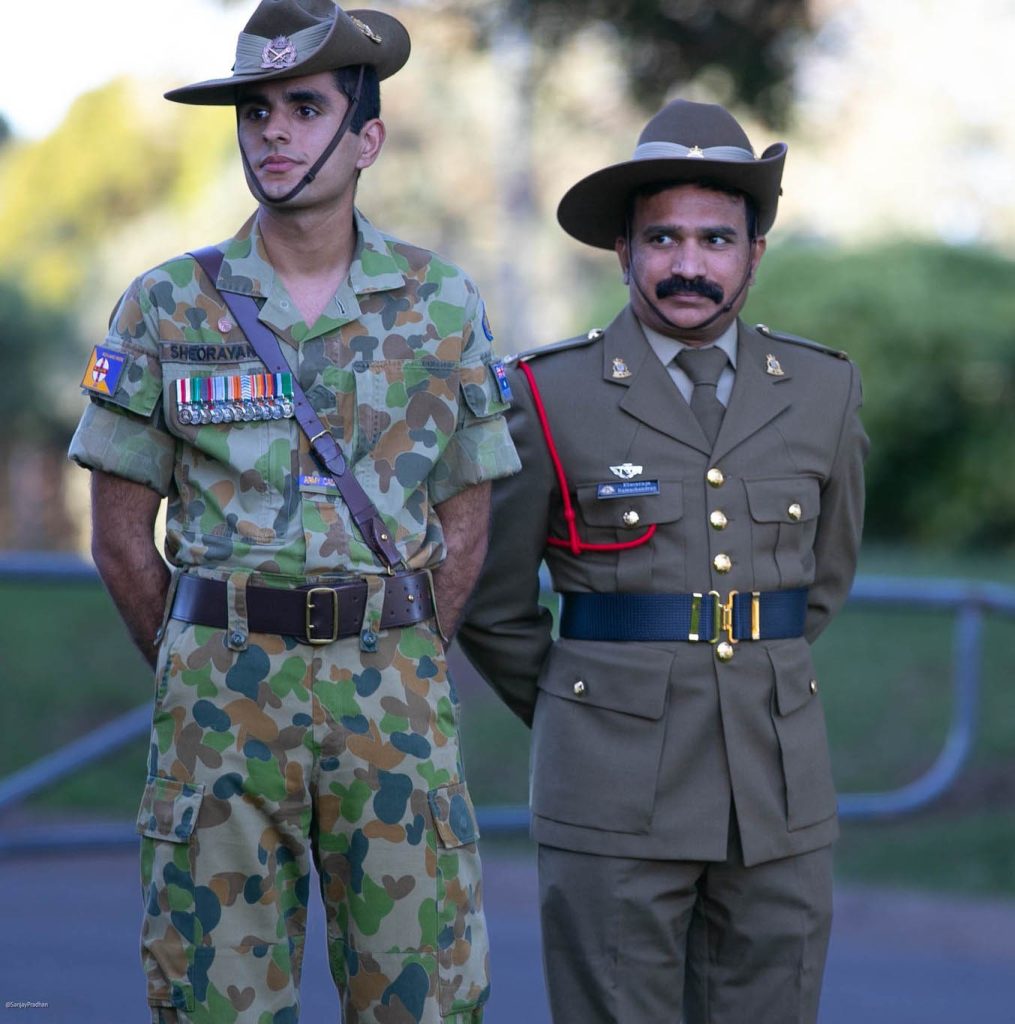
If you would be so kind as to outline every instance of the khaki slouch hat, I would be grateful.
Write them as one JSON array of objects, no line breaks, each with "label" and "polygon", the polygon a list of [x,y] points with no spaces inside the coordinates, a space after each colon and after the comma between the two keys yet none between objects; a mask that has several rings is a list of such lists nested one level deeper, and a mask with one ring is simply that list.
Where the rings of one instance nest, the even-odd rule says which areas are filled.
[{"label": "khaki slouch hat", "polygon": [[756,203],[759,234],[766,234],[775,221],[787,145],[781,142],[771,145],[757,158],[748,137],[736,119],[721,106],[676,99],[665,106],[645,125],[631,160],[604,168],[582,179],[565,194],[558,207],[557,219],[566,232],[588,245],[613,250],[617,237],[623,235],[629,198],[638,187],[659,183],[704,181],[745,193]]},{"label": "khaki slouch hat", "polygon": [[238,37],[232,75],[177,88],[166,93],[165,98],[176,102],[204,105],[235,105],[237,87],[264,81],[303,76],[350,66],[369,66],[375,69],[379,80],[397,73],[405,63],[410,53],[410,39],[404,26],[394,17],[372,10],[342,10],[330,0],[262,0]]}]

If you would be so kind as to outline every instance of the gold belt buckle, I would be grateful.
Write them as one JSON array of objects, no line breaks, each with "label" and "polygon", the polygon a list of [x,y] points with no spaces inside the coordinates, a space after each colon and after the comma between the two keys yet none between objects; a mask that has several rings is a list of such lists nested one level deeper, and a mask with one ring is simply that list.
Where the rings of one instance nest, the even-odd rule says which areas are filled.
[{"label": "gold belt buckle", "polygon": [[[314,587],[306,591],[305,618],[306,636],[308,644],[315,645],[325,645],[336,641],[339,637],[339,595],[336,589],[325,587]],[[312,612],[315,606],[313,599],[316,594],[327,594],[331,596],[332,604],[332,635],[327,637],[314,637],[312,633],[314,626],[312,619]]]}]

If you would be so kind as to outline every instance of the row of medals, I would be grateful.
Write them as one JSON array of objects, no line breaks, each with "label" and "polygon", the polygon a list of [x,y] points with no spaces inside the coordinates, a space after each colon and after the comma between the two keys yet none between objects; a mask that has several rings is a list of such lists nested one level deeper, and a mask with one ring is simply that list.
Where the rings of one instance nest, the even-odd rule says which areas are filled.
[{"label": "row of medals", "polygon": [[[294,413],[291,374],[258,374],[241,377],[208,377],[180,379],[176,381],[178,419],[181,424],[196,425],[275,420],[292,417]],[[208,397],[208,390],[221,390],[233,392],[227,397]],[[199,398],[192,394],[192,390],[206,392]],[[270,393],[253,394],[258,391]]]}]

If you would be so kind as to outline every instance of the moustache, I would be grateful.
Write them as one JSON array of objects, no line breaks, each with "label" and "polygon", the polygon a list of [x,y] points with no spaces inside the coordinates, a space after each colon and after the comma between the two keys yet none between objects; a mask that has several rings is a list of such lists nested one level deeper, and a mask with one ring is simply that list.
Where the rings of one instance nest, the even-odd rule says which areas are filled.
[{"label": "moustache", "polygon": [[656,297],[661,300],[680,293],[691,293],[700,295],[711,300],[717,304],[721,303],[724,297],[723,289],[717,284],[702,277],[690,279],[677,276],[673,276],[660,282],[656,286]]}]

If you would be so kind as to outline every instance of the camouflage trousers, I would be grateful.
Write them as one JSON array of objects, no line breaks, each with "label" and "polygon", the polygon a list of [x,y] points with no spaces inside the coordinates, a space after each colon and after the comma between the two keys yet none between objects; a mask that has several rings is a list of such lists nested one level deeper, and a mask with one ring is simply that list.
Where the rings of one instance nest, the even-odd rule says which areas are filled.
[{"label": "camouflage trousers", "polygon": [[428,623],[382,632],[373,652],[362,651],[356,638],[313,648],[279,636],[252,635],[244,650],[228,650],[223,631],[170,620],[160,653],[147,784],[139,815],[145,912],[141,946],[153,1023],[170,1024],[296,1024],[313,857],[318,870],[325,912],[330,968],[341,999],[344,1024],[477,1024],[488,993],[488,951],[474,810],[463,778],[457,731],[457,704],[438,635]]}]

